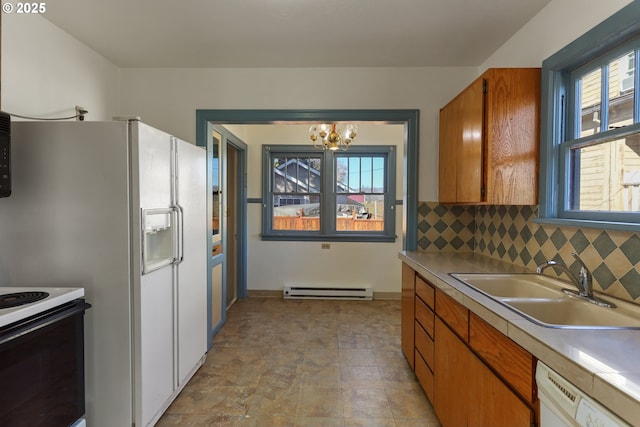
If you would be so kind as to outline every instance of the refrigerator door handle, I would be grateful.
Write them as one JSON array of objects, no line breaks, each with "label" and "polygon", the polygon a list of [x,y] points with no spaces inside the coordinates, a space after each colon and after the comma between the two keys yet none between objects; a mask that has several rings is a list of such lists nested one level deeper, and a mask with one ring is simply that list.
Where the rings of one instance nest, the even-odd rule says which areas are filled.
[{"label": "refrigerator door handle", "polygon": [[176,229],[177,239],[176,237],[177,253],[175,265],[182,262],[184,257],[184,218],[183,209],[180,205],[176,205],[175,210],[177,217],[177,224]]}]

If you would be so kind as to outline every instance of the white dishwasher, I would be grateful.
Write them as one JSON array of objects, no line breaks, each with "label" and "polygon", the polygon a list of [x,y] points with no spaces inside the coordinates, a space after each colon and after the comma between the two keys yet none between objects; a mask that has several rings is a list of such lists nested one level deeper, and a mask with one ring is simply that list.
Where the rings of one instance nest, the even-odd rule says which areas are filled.
[{"label": "white dishwasher", "polygon": [[538,388],[538,396],[540,403],[540,427],[620,427],[631,427],[625,422],[598,403],[586,395],[571,383],[538,360],[536,374],[536,380]]}]

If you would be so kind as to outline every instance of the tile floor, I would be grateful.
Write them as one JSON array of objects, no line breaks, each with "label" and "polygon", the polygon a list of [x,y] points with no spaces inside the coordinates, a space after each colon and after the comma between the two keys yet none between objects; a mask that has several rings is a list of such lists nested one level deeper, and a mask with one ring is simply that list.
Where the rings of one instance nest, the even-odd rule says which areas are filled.
[{"label": "tile floor", "polygon": [[439,427],[431,406],[400,350],[400,301],[356,301],[286,300],[275,298],[249,298],[235,303],[229,311],[227,323],[217,335],[205,363],[159,421],[157,427],[184,426],[291,426]]}]

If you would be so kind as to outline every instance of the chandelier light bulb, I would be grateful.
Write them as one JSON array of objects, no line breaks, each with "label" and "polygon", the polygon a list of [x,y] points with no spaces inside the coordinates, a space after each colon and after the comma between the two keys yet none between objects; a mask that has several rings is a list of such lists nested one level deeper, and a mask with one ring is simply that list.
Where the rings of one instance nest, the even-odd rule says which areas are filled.
[{"label": "chandelier light bulb", "polygon": [[325,124],[321,124],[319,130],[319,134],[322,139],[325,139],[327,136],[331,125]]}]

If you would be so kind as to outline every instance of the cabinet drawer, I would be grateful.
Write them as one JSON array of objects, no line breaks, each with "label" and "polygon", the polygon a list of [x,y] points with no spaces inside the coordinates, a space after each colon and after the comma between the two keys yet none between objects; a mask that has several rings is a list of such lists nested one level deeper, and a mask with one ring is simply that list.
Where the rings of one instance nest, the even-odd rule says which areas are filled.
[{"label": "cabinet drawer", "polygon": [[434,309],[435,289],[430,284],[420,277],[421,276],[416,275],[415,282],[415,291],[418,296],[422,299],[425,304],[433,310]]},{"label": "cabinet drawer", "polygon": [[429,368],[425,361],[416,349],[415,358],[415,373],[422,387],[430,402],[434,402],[434,376],[432,372]]},{"label": "cabinet drawer", "polygon": [[459,336],[467,343],[469,338],[468,328],[469,310],[438,288],[436,291],[436,299],[435,303],[436,309],[436,314]]},{"label": "cabinet drawer", "polygon": [[519,394],[531,405],[534,401],[534,360],[531,354],[476,315],[471,312],[469,324],[469,344],[472,349]]},{"label": "cabinet drawer", "polygon": [[418,298],[417,298],[415,302],[415,318],[422,326],[427,333],[433,338],[434,332],[434,312],[428,307]]},{"label": "cabinet drawer", "polygon": [[426,332],[418,322],[416,322],[415,329],[415,347],[421,355],[429,367],[432,369],[434,368],[434,341],[432,337]]}]

